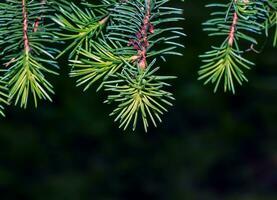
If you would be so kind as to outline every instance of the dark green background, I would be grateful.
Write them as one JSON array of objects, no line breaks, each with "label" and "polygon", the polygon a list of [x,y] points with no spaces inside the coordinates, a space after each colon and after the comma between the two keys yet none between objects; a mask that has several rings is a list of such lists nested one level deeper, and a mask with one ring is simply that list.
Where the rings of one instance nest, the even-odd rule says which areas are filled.
[{"label": "dark green background", "polygon": [[203,6],[211,1],[186,1],[182,3],[176,0],[175,4],[183,8],[186,19],[183,25],[188,36],[181,41],[187,45],[182,58],[171,57],[167,63],[161,63],[161,73],[168,75],[178,75],[178,79],[173,81],[170,90],[175,94],[176,100],[175,104],[164,117],[164,122],[157,128],[151,128],[147,134],[142,130],[122,132],[108,115],[114,107],[102,104],[106,97],[106,93],[95,93],[95,87],[84,93],[73,85],[75,80],[67,77],[69,69],[66,62],[61,61],[61,76],[52,78],[56,91],[54,103],[42,102],[36,111],[33,107],[23,110],[13,107],[7,109],[7,117],[0,120],[0,200],[7,200],[126,200],[140,200],[144,199],[171,200],[264,200],[277,199],[277,154],[276,150],[277,138],[277,51],[271,47],[271,41],[260,38],[261,43],[266,45],[261,54],[250,53],[257,64],[252,70],[247,72],[249,83],[237,88],[236,95],[225,94],[221,91],[216,94],[212,94],[212,87],[203,87],[201,82],[197,81],[197,71],[201,63],[197,56],[209,49],[209,45],[218,43],[208,38],[201,30],[201,24],[208,16],[208,10]]}]

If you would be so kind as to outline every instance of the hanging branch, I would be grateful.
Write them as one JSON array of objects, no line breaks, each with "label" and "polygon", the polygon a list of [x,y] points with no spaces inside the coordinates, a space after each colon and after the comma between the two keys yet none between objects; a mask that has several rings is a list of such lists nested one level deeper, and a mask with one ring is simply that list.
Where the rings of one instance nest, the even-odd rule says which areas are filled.
[{"label": "hanging branch", "polygon": [[26,55],[26,57],[28,56],[30,49],[28,35],[28,17],[26,5],[26,1],[24,0],[22,0],[22,7],[23,23],[23,35],[24,47],[24,51]]},{"label": "hanging branch", "polygon": [[136,51],[137,49],[137,55],[133,57],[132,57],[134,61],[137,61],[138,65],[139,68],[144,69],[147,67],[147,59],[146,61],[148,46],[149,48],[148,34],[153,34],[154,32],[154,28],[153,23],[152,25],[150,21],[151,13],[151,0],[147,0],[146,3],[146,13],[143,20],[143,23],[140,29],[136,34],[136,39],[130,39],[128,45],[129,46],[131,46],[131,44]]},{"label": "hanging branch", "polygon": [[[172,105],[169,101],[174,99],[171,93],[164,91],[164,87],[169,85],[165,81],[175,77],[169,76],[161,76],[155,75],[159,69],[156,65],[155,58],[160,57],[165,61],[165,56],[170,54],[181,55],[177,50],[184,46],[175,41],[184,35],[181,27],[171,27],[170,24],[184,19],[180,16],[183,10],[164,6],[170,0],[145,0],[123,1],[103,0],[100,5],[93,5],[89,3],[82,3],[86,8],[83,10],[72,3],[59,2],[57,7],[60,11],[54,19],[61,27],[72,33],[67,35],[63,34],[58,34],[61,40],[65,40],[69,39],[74,41],[69,45],[72,50],[69,56],[72,69],[70,73],[70,77],[78,77],[77,86],[84,86],[84,91],[97,81],[102,80],[97,90],[104,88],[109,94],[106,103],[115,103],[117,106],[112,113],[120,123],[120,127],[126,129],[130,124],[135,130],[139,117],[142,121],[146,132],[150,121],[156,126],[158,121],[161,121],[161,116],[166,110],[165,106]],[[94,23],[94,29],[84,37],[81,30],[86,29],[83,27],[90,27],[90,22]],[[63,52],[68,51],[68,46]]]},{"label": "hanging branch", "polygon": [[[51,66],[57,68],[56,62],[53,59],[58,50],[51,47],[47,47],[47,44],[53,44],[54,37],[52,33],[56,29],[51,27],[51,24],[41,24],[39,28],[37,18],[47,18],[47,13],[54,11],[50,9],[45,1],[40,1],[36,2],[23,0],[21,1],[6,0],[6,3],[1,3],[0,8],[3,14],[1,17],[3,24],[1,34],[5,41],[1,42],[0,45],[3,50],[3,60],[6,60],[5,65],[7,69],[3,79],[7,81],[9,92],[9,101],[14,102],[15,105],[19,104],[26,109],[30,95],[32,96],[36,107],[37,105],[37,99],[47,99],[51,101],[50,94],[54,93],[52,85],[46,80],[44,73],[57,74],[56,72],[46,67],[47,66]],[[43,5],[44,9],[41,9]],[[32,28],[33,24],[35,28]]]},{"label": "hanging branch", "polygon": [[[231,91],[235,94],[235,81],[242,85],[242,81],[248,81],[244,74],[243,69],[248,69],[255,64],[254,63],[244,58],[243,59],[244,51],[240,50],[240,45],[243,40],[252,44],[257,44],[256,39],[251,35],[256,34],[261,34],[264,28],[263,21],[267,13],[265,6],[265,1],[234,0],[233,0],[226,4],[212,4],[207,7],[213,7],[218,10],[211,15],[215,18],[207,21],[204,25],[205,26],[204,30],[210,32],[209,36],[221,36],[226,38],[219,47],[212,47],[213,50],[207,52],[203,55],[200,56],[205,64],[199,69],[199,80],[206,79],[205,84],[210,82],[215,84],[214,92],[216,92],[221,82],[224,81],[224,91]],[[225,11],[218,11],[223,9]]]},{"label": "hanging branch", "polygon": [[[142,3],[142,1],[130,2],[112,7],[110,16],[114,23],[108,27],[108,37],[114,42],[119,42],[123,47],[117,51],[117,54],[122,55],[130,54],[131,58],[131,62],[125,62],[127,65],[122,72],[113,76],[113,80],[104,82],[106,91],[114,93],[108,96],[107,104],[113,102],[118,104],[117,108],[110,114],[116,117],[115,121],[120,121],[120,127],[126,129],[131,123],[134,131],[139,117],[141,118],[146,132],[149,125],[149,119],[156,127],[157,121],[161,121],[161,115],[168,110],[163,106],[171,106],[170,100],[173,100],[172,94],[163,90],[164,86],[170,86],[165,81],[175,77],[165,76],[158,76],[154,74],[159,70],[155,66],[155,59],[148,67],[147,60],[151,57],[156,55],[171,54],[180,54],[174,51],[178,44],[169,40],[173,40],[184,34],[178,31],[182,29],[178,27],[173,27],[160,29],[159,25],[166,22],[162,15],[166,15],[168,22],[182,20],[174,15],[181,14],[180,10],[161,6],[168,1],[156,1],[146,0]],[[153,48],[158,44],[163,44],[169,44],[169,47],[161,50],[156,54],[157,49]],[[163,35],[167,31],[172,33],[168,38]],[[130,12],[126,12],[126,6]]]}]

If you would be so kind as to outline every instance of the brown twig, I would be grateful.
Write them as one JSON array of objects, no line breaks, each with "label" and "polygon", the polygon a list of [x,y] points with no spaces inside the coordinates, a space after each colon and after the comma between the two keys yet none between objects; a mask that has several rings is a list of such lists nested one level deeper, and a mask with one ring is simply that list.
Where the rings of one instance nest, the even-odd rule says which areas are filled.
[{"label": "brown twig", "polygon": [[24,45],[24,49],[26,53],[29,53],[30,49],[29,43],[28,32],[28,15],[26,5],[26,0],[22,0],[22,7],[23,23],[23,37]]},{"label": "brown twig", "polygon": [[[229,34],[228,39],[229,37],[228,42],[229,46],[232,47],[234,42],[235,38],[236,27],[239,19],[238,15],[236,11],[234,11],[233,19]],[[249,0],[243,0],[243,3],[247,4],[248,2],[249,4]],[[234,4],[238,3],[237,2],[237,0],[234,0]]]},{"label": "brown twig", "polygon": [[136,33],[136,39],[130,39],[128,45],[131,46],[131,44],[136,51],[137,49],[137,55],[136,55],[131,58],[133,61],[137,61],[138,65],[141,69],[145,69],[147,66],[147,59],[146,61],[147,54],[147,50],[149,46],[148,35],[154,33],[154,28],[153,23],[152,25],[150,21],[151,13],[151,0],[147,0],[146,8],[146,12],[141,29]]},{"label": "brown twig", "polygon": [[[234,12],[232,24],[230,29],[228,42],[229,46],[230,46],[232,47],[234,42],[235,36],[236,27],[238,20],[238,15],[235,10]],[[238,2],[236,1],[238,0],[234,0],[234,3]]]}]

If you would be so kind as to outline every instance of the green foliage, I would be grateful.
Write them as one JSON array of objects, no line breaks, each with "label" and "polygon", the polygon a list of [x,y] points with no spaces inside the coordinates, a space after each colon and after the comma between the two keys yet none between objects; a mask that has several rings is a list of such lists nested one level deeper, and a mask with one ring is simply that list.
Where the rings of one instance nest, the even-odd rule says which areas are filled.
[{"label": "green foliage", "polygon": [[255,64],[241,57],[241,52],[229,46],[224,46],[220,48],[215,48],[211,51],[207,52],[204,55],[200,56],[206,64],[202,66],[199,72],[200,77],[199,80],[203,79],[207,79],[204,84],[211,82],[215,84],[214,92],[216,92],[222,79],[224,79],[224,91],[230,90],[229,91],[235,92],[234,81],[237,81],[241,86],[243,81],[247,81],[247,79],[244,75],[243,71],[241,69],[242,67],[246,69],[250,69],[249,65],[250,66]]},{"label": "green foliage", "polygon": [[276,47],[277,43],[277,0],[270,0],[268,1],[268,5],[267,7],[269,15],[267,19],[265,25],[266,23],[266,33],[268,36],[268,30],[271,28],[273,28],[275,33],[274,32],[273,46]]},{"label": "green foliage", "polygon": [[[147,57],[151,57],[162,56],[171,54],[178,55],[183,55],[176,51],[179,47],[183,47],[185,46],[177,42],[180,37],[185,35],[183,32],[183,28],[176,26],[170,26],[170,24],[178,22],[183,20],[182,11],[183,10],[171,7],[167,7],[165,4],[169,2],[169,0],[157,0],[155,1],[150,1],[151,16],[151,23],[154,28],[153,33],[149,34],[148,39],[149,45],[147,49]],[[138,37],[141,33],[142,26],[144,22],[147,11],[147,0],[137,0],[135,1],[128,1],[128,3],[123,3],[117,4],[109,9],[110,13],[110,17],[112,22],[110,26],[107,27],[107,37],[112,41],[120,43],[124,48],[117,52],[124,55],[126,54],[135,55],[137,50],[132,47],[127,47],[130,46],[130,40],[139,44],[137,45],[142,45],[138,41]]]},{"label": "green foliage", "polygon": [[83,10],[81,9],[75,4],[71,2],[65,1],[57,1],[55,6],[58,11],[53,19],[61,28],[61,32],[56,32],[56,34],[59,38],[59,40],[64,41],[70,41],[66,48],[58,55],[58,57],[62,56],[65,52],[71,51],[69,54],[69,58],[71,58],[75,55],[76,56],[78,50],[82,48],[88,51],[91,51],[90,45],[90,41],[98,37],[102,30],[105,25],[106,19],[107,21],[108,14],[107,10],[101,7],[96,9],[91,8],[87,8]]},{"label": "green foliage", "polygon": [[[71,68],[69,76],[77,79],[77,86],[81,86],[87,91],[92,85],[97,84],[97,92],[101,89],[108,95],[106,103],[116,104],[116,107],[111,114],[116,118],[122,128],[126,129],[131,125],[134,131],[140,118],[146,132],[150,123],[156,126],[163,113],[167,111],[167,107],[172,105],[170,101],[174,99],[170,92],[165,91],[165,86],[170,86],[167,82],[173,76],[161,76],[157,64],[160,60],[165,62],[168,55],[175,55],[182,56],[179,50],[185,46],[179,40],[185,35],[179,23],[183,21],[182,10],[170,6],[170,0],[101,0],[94,4],[84,1],[79,4],[64,0],[51,1],[47,0],[23,0],[19,1],[11,0],[6,0],[0,4],[0,58],[2,62],[0,80],[0,114],[4,116],[3,105],[10,103],[26,108],[30,99],[37,105],[40,99],[50,100],[54,90],[47,77],[50,74],[57,75],[58,64],[56,59],[66,55]],[[253,50],[253,46],[258,44],[256,36],[265,32],[269,35],[269,28],[275,28],[273,46],[277,46],[277,0],[250,1],[246,0],[229,0],[229,3],[216,3],[206,6],[217,9],[211,14],[212,18],[204,23],[204,30],[209,32],[209,36],[222,37],[222,42],[213,46],[211,50],[200,56],[204,63],[199,70],[199,80],[215,84],[215,93],[222,83],[224,91],[235,92],[235,83],[241,84],[248,79],[244,74],[244,69],[249,69],[255,64],[246,58],[244,49]],[[54,47],[62,42],[65,48],[60,51]]]},{"label": "green foliage", "polygon": [[6,83],[0,80],[0,115],[5,116],[3,110],[4,110],[4,106],[2,105],[6,105],[8,104],[7,99],[8,99],[7,90]]},{"label": "green foliage", "polygon": [[249,69],[254,64],[245,58],[244,57],[245,50],[240,50],[244,43],[256,46],[257,42],[254,35],[261,34],[264,29],[264,21],[266,20],[267,12],[265,5],[266,1],[233,0],[226,4],[221,3],[208,5],[207,7],[211,7],[217,10],[211,14],[213,18],[204,23],[204,30],[209,32],[209,36],[219,36],[223,38],[223,42],[217,47],[212,47],[214,50],[206,52],[202,57],[204,64],[199,71],[200,79],[206,79],[205,85],[207,82],[215,83],[214,91],[216,92],[221,82],[223,82],[224,87],[224,91],[231,91],[235,94],[235,81],[240,84],[248,79],[244,75],[243,69]]},{"label": "green foliage", "polygon": [[[134,131],[140,115],[146,132],[149,125],[149,118],[156,127],[156,120],[161,121],[160,116],[167,109],[161,104],[171,105],[167,99],[173,99],[172,94],[163,90],[163,86],[168,85],[162,81],[169,78],[156,75],[158,67],[151,66],[156,63],[148,64],[150,60],[160,57],[164,60],[166,55],[183,55],[178,52],[178,48],[184,46],[177,42],[180,37],[184,35],[182,28],[169,26],[173,22],[177,22],[183,19],[181,15],[183,10],[165,6],[170,0],[159,0],[111,1],[103,0],[101,5],[93,5],[89,3],[82,3],[83,6],[78,7],[74,4],[61,1],[58,4],[59,13],[53,18],[67,33],[56,33],[61,41],[71,40],[71,44],[62,52],[62,54],[71,49],[69,56],[69,61],[72,68],[69,76],[77,78],[77,86],[83,86],[85,91],[98,80],[100,82],[97,91],[104,87],[107,93],[117,93],[113,95],[109,94],[106,103],[118,103],[117,108],[113,111],[111,115],[117,115],[116,120],[120,122],[120,127],[126,128],[132,124]],[[150,68],[156,69],[151,71]]]},{"label": "green foliage", "polygon": [[28,103],[28,99],[32,96],[36,107],[37,105],[37,99],[46,99],[51,100],[50,94],[54,93],[51,84],[46,80],[45,73],[57,74],[51,67],[57,68],[56,60],[54,62],[54,55],[59,51],[52,47],[48,47],[49,44],[53,45],[54,35],[51,33],[56,30],[48,20],[48,15],[53,11],[45,1],[20,1],[6,0],[6,2],[0,4],[1,27],[0,36],[1,40],[0,45],[2,49],[1,53],[6,71],[2,79],[6,81],[9,89],[9,101],[15,104],[15,105],[20,104],[20,106],[26,108]]},{"label": "green foliage", "polygon": [[141,70],[138,72],[135,67],[130,66],[130,69],[122,70],[124,71],[113,76],[116,78],[114,80],[105,82],[106,91],[115,93],[116,94],[109,95],[107,100],[104,102],[109,103],[115,102],[114,103],[118,104],[116,109],[110,114],[111,116],[115,115],[116,117],[115,121],[120,121],[120,127],[124,127],[124,131],[131,123],[134,131],[137,125],[137,121],[140,117],[142,119],[144,128],[146,132],[149,125],[149,118],[153,125],[157,126],[156,120],[157,121],[161,122],[161,116],[164,112],[168,112],[165,106],[172,106],[169,100],[174,100],[173,95],[169,92],[163,90],[164,86],[168,86],[170,85],[163,81],[174,78],[175,77],[165,76],[158,76],[154,75],[158,68],[151,69],[155,62],[153,61],[146,70]]},{"label": "green foliage", "polygon": [[[125,64],[122,60],[130,61],[131,58],[115,55],[113,48],[103,41],[100,42],[90,41],[90,46],[92,47],[93,51],[90,52],[86,50],[82,49],[79,52],[80,56],[80,60],[71,60],[72,69],[70,73],[70,77],[78,77],[77,86],[81,86],[84,85],[84,90],[86,90],[94,83],[98,80],[102,78],[104,80],[108,79],[108,77],[116,73],[120,69],[122,69]],[[104,82],[98,87],[98,91],[100,89]]]}]

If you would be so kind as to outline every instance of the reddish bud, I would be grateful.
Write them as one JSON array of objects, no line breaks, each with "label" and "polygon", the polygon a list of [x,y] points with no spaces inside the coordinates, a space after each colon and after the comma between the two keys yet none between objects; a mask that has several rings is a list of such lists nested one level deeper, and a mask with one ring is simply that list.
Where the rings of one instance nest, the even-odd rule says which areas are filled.
[{"label": "reddish bud", "polygon": [[145,69],[147,65],[146,60],[145,59],[141,59],[138,64],[138,65],[141,69]]},{"label": "reddish bud", "polygon": [[154,25],[150,23],[149,24],[149,31],[152,35],[154,32]]}]

